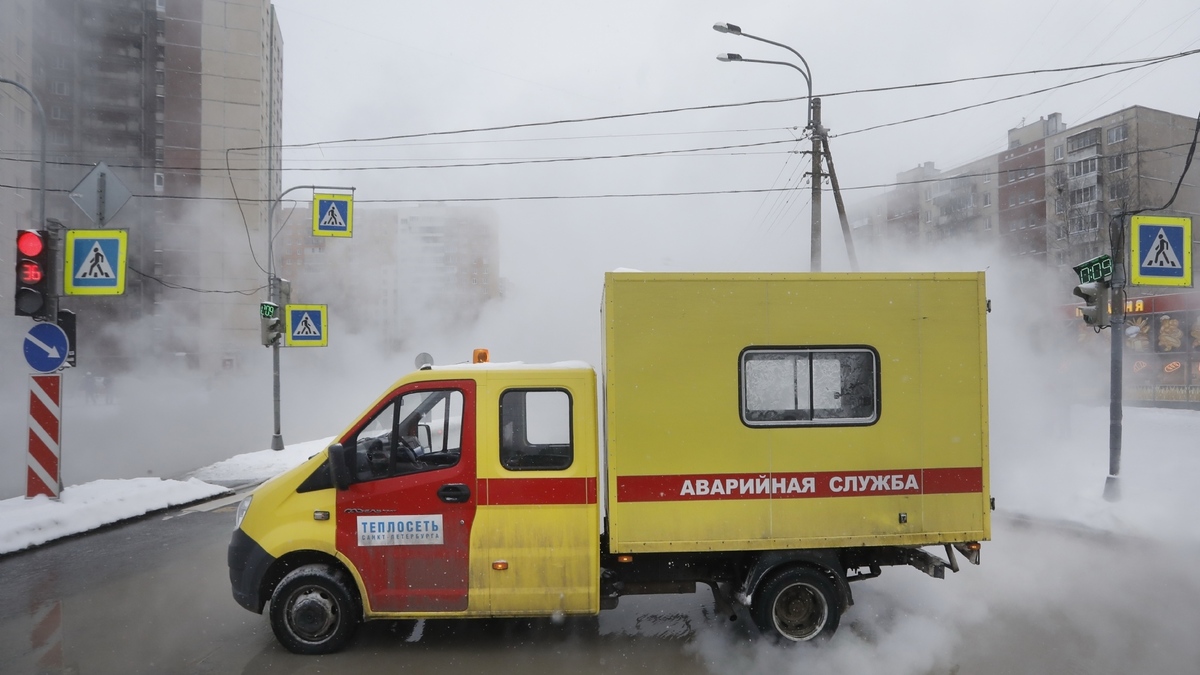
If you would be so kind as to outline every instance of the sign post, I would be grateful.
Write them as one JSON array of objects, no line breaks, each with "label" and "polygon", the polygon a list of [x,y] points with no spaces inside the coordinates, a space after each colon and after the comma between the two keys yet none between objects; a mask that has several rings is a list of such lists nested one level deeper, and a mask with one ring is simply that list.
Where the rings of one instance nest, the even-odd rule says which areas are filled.
[{"label": "sign post", "polygon": [[27,499],[42,495],[58,500],[61,493],[61,450],[60,441],[61,419],[61,375],[56,374],[31,375],[29,403],[27,461]]}]

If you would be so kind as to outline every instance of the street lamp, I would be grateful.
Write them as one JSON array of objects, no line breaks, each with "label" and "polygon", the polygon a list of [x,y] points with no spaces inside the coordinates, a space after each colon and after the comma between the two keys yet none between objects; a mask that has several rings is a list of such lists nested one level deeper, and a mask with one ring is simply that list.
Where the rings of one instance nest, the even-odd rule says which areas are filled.
[{"label": "street lamp", "polygon": [[785,66],[795,69],[804,77],[808,92],[807,120],[806,129],[811,130],[812,150],[812,172],[810,270],[818,273],[821,269],[821,160],[824,137],[824,132],[820,122],[820,98],[813,98],[811,70],[803,56],[794,49],[787,45],[743,32],[740,26],[722,22],[712,25],[717,32],[745,37],[786,49],[796,56],[803,65],[803,68],[789,62],[743,58],[740,54],[729,53],[717,55],[718,60],[725,62],[761,63]]},{"label": "street lamp", "polygon": [[[275,271],[273,248],[273,242],[278,233],[274,228],[274,216],[277,206],[282,200],[284,196],[292,191],[302,189],[323,190],[345,192],[353,192],[355,188],[308,185],[301,185],[292,187],[280,193],[280,195],[271,201],[268,209],[267,230],[268,239],[267,256],[268,297],[269,301],[278,305],[280,298],[280,283]],[[274,429],[271,441],[271,448],[278,451],[284,449],[281,431],[280,388],[280,344],[282,336],[272,341],[273,381],[273,415]],[[286,322],[286,313],[282,320]],[[278,308],[285,311],[285,308]]]}]

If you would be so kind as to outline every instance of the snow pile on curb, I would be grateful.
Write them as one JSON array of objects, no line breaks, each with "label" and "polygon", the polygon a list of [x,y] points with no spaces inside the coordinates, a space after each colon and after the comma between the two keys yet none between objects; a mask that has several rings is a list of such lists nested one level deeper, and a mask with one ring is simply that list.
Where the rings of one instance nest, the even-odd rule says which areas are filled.
[{"label": "snow pile on curb", "polygon": [[226,492],[225,488],[194,479],[182,481],[153,478],[137,478],[122,480],[100,480],[63,489],[59,502],[40,496],[29,499],[18,497],[0,501],[0,522],[10,523],[9,527],[0,528],[0,554],[14,552],[63,537],[81,533],[119,521],[144,515],[152,511],[208,498]]},{"label": "snow pile on curb", "polygon": [[203,468],[190,475],[194,478],[215,483],[255,483],[265,481],[302,463],[331,444],[335,437],[321,439],[289,445],[280,451],[265,450],[239,455]]}]

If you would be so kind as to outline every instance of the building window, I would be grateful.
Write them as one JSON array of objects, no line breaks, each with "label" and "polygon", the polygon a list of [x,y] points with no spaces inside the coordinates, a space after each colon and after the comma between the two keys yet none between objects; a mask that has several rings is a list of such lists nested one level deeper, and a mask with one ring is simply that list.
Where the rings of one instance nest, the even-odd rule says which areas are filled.
[{"label": "building window", "polygon": [[1069,196],[1069,202],[1071,206],[1074,206],[1090,202],[1097,201],[1097,190],[1096,186],[1088,186],[1086,187],[1070,191]]},{"label": "building window", "polygon": [[983,175],[983,183],[990,183],[991,178],[992,174],[991,172],[985,172]]},{"label": "building window", "polygon": [[1054,160],[1057,161],[1064,159],[1064,145],[1058,145],[1054,147]]},{"label": "building window", "polygon": [[1075,152],[1087,147],[1100,144],[1100,129],[1091,129],[1084,132],[1072,136],[1067,139],[1067,152]]},{"label": "building window", "polygon": [[741,415],[743,423],[752,427],[766,427],[833,424],[872,424],[877,420],[879,399],[878,356],[873,349],[848,347],[836,349],[747,349],[741,355]]},{"label": "building window", "polygon": [[1056,238],[1061,240],[1066,238],[1067,234],[1067,226],[1064,224],[1057,224],[1056,227]]},{"label": "building window", "polygon": [[1107,130],[1107,142],[1110,144],[1119,142],[1125,140],[1127,137],[1127,127],[1124,123]]},{"label": "building window", "polygon": [[982,206],[987,207],[991,205],[991,199],[990,192],[986,192],[982,194]]},{"label": "building window", "polygon": [[1128,167],[1127,159],[1127,155],[1123,154],[1110,156],[1108,159],[1109,167],[1109,171],[1120,171]]},{"label": "building window", "polygon": [[63,81],[53,81],[51,84],[52,93],[56,95],[64,96],[69,93],[69,87],[67,82]]},{"label": "building window", "polygon": [[1127,196],[1126,186],[1122,183],[1114,183],[1109,186],[1109,200],[1121,200]]},{"label": "building window", "polygon": [[1071,162],[1068,166],[1069,177],[1076,177],[1097,172],[1098,166],[1098,157],[1092,157],[1087,159]]},{"label": "building window", "polygon": [[984,217],[983,226],[984,231],[990,231],[992,228],[992,221],[990,216]]},{"label": "building window", "polygon": [[162,172],[155,172],[154,177],[154,188],[156,192],[163,192],[165,185],[165,174]]},{"label": "building window", "polygon": [[1057,197],[1055,200],[1055,214],[1062,214],[1066,211],[1064,199],[1061,197]]},{"label": "building window", "polygon": [[61,129],[52,129],[49,133],[49,139],[52,144],[64,145],[69,142],[69,138],[67,132]]},{"label": "building window", "polygon": [[53,69],[64,70],[69,68],[69,63],[65,54],[53,54],[50,59],[50,67]]},{"label": "building window", "polygon": [[55,105],[51,107],[51,111],[50,118],[54,120],[65,120],[70,119],[65,108]]},{"label": "building window", "polygon": [[500,398],[500,440],[499,449],[501,466],[510,471],[537,470],[565,470],[573,464],[572,419],[572,403],[570,395],[564,390],[532,390],[515,389],[505,391]]}]

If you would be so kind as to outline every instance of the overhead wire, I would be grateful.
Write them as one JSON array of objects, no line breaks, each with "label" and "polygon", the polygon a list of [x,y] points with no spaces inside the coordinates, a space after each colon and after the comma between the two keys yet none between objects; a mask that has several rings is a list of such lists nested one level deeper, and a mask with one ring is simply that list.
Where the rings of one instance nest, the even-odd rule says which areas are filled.
[{"label": "overhead wire", "polygon": [[[564,200],[655,197],[671,197],[740,194],[763,194],[781,192],[795,189],[790,187],[777,188],[762,188],[639,193],[606,193],[575,195],[537,195],[455,198],[436,197],[428,198],[355,198],[355,204],[415,204],[435,202],[452,203],[479,203],[513,201]],[[946,175],[928,178],[853,186],[841,185],[841,191],[869,190],[940,182],[950,178],[993,177],[1003,175],[1005,171],[997,170]],[[187,201],[207,201],[226,202],[237,201],[249,203],[268,203],[273,200],[262,198],[243,198],[165,195],[161,194],[141,194],[132,197],[151,199],[167,199]],[[1157,147],[1140,149],[1126,154],[1139,155],[1185,147],[1189,143],[1180,143]],[[39,188],[18,185],[0,184],[0,188],[35,191]],[[1059,166],[1061,161],[1024,167],[1042,169]],[[47,192],[68,193],[69,189],[47,188]]]}]

